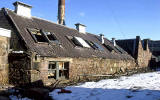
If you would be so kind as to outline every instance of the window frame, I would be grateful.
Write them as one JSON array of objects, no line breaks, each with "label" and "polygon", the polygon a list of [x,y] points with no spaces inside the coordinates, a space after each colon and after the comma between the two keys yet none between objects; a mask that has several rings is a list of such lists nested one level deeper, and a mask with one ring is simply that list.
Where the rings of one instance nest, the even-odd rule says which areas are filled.
[{"label": "window frame", "polygon": [[[34,28],[35,29],[31,28],[27,28],[27,29],[36,43],[47,43],[48,41],[45,37],[45,36],[41,31],[41,30]],[[45,42],[38,41],[37,36],[36,38],[35,33],[34,35],[32,31],[39,31],[40,35],[44,38]]]},{"label": "window frame", "polygon": [[[69,61],[49,61],[48,68],[48,79],[56,79],[57,80],[62,78],[69,79],[69,68],[70,64]],[[49,67],[51,63],[55,63],[55,69],[49,69]],[[50,72],[54,72],[54,75],[56,76],[49,76]],[[61,62],[62,66],[60,68],[60,64]],[[69,65],[64,65],[67,64]]]}]

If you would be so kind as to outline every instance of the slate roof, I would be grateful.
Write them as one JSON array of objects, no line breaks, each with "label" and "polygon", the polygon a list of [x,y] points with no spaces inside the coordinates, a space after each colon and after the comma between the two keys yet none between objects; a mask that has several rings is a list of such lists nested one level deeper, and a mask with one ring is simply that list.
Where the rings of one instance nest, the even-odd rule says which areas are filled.
[{"label": "slate roof", "polygon": [[160,56],[160,41],[158,39],[157,41],[149,40],[149,48],[153,55],[156,56]]},{"label": "slate roof", "polygon": [[[132,59],[132,60],[134,59],[123,50],[122,49],[123,53],[122,55],[113,45],[109,40],[105,38],[105,43],[106,45],[110,45],[117,53],[112,53],[103,46],[99,40],[100,37],[96,35],[88,33],[86,34],[79,33],[76,29],[74,29],[61,25],[39,18],[33,17],[31,19],[19,16],[17,14],[10,10],[6,9],[7,15],[11,20],[16,28],[21,37],[24,41],[25,42],[27,47],[32,51],[42,56],[51,57],[78,57],[91,58],[96,57],[100,58],[117,59],[124,59],[122,60],[128,59]],[[27,28],[31,28],[42,29],[46,31],[53,32],[57,38],[61,45],[61,46],[57,44],[53,43],[36,43],[31,35],[28,31]],[[75,36],[83,38],[83,39],[92,41],[97,43],[104,48],[104,51],[96,50],[92,49],[94,48],[88,48],[76,47],[65,37],[67,36]],[[120,48],[119,46],[118,48]]]},{"label": "slate roof", "polygon": [[135,47],[134,43],[136,42],[136,39],[126,39],[124,40],[116,40],[116,44],[118,45],[126,51],[131,55],[134,56],[133,51],[134,53]]}]

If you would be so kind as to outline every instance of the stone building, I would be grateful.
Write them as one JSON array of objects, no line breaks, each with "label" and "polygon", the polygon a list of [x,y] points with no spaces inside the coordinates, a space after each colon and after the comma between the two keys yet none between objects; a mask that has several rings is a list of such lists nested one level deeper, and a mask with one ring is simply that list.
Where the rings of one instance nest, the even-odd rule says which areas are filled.
[{"label": "stone building", "polygon": [[[31,16],[31,12],[32,6],[19,2],[14,2],[15,9],[14,11],[4,8],[0,9],[0,28],[3,28],[5,30],[10,30],[11,36],[8,38],[0,36],[0,40],[4,41],[4,44],[1,48],[5,50],[6,54],[0,54],[0,65],[3,65],[3,55],[6,59],[4,62],[4,66],[0,71],[8,71],[8,74],[3,76],[8,77],[9,83],[14,84],[22,84],[34,82],[41,80],[45,84],[53,83],[57,80],[66,80],[75,81],[86,77],[90,78],[90,76],[100,76],[117,73],[118,72],[137,68],[134,58],[137,57],[139,66],[147,66],[148,63],[142,63],[142,60],[149,61],[144,59],[145,53],[139,58],[139,52],[147,52],[149,58],[150,54],[147,47],[147,51],[142,50],[142,46],[140,41],[136,43],[139,43],[139,48],[136,52],[138,53],[138,56],[130,56],[127,52],[104,37],[102,34],[99,36],[86,32],[86,26],[79,23],[76,24],[76,29],[70,28],[64,25],[64,14],[59,14],[58,18],[59,24],[39,18]],[[59,0],[59,6],[60,12],[64,13],[64,0]],[[9,62],[9,68],[7,67]],[[0,32],[0,34],[4,32]],[[9,42],[7,42],[9,38]],[[1,79],[0,83],[2,83]],[[8,62],[7,60],[8,55]]]},{"label": "stone building", "polygon": [[152,64],[153,66],[151,67],[156,68],[158,67],[159,69],[160,65],[160,41],[158,40],[154,41],[156,40],[152,40],[148,39],[149,43],[148,46],[149,44],[149,48],[152,53]]},{"label": "stone building", "polygon": [[149,40],[149,48],[153,55],[159,59],[156,60],[160,61],[160,41],[158,39],[157,41],[151,40],[149,38],[148,42]]},{"label": "stone building", "polygon": [[118,45],[131,55],[136,61],[136,64],[141,67],[145,67],[150,65],[151,57],[152,57],[152,53],[150,51],[148,44],[148,39],[146,39],[142,41],[140,38],[140,36],[137,36],[136,39],[128,39],[120,40],[116,40],[116,44]]},{"label": "stone building", "polygon": [[7,29],[0,28],[0,84],[3,84],[8,83],[8,67],[9,69],[8,59],[9,47],[10,41],[9,43],[10,39],[11,31],[9,30],[5,30]]}]

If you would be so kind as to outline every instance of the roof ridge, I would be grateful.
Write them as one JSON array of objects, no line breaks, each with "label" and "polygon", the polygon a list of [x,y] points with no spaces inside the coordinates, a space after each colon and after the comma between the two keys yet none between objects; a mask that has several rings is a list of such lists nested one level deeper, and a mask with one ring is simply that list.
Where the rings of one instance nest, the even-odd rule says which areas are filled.
[{"label": "roof ridge", "polygon": [[131,38],[133,39],[117,39],[116,41],[128,40],[135,40],[135,38]]}]

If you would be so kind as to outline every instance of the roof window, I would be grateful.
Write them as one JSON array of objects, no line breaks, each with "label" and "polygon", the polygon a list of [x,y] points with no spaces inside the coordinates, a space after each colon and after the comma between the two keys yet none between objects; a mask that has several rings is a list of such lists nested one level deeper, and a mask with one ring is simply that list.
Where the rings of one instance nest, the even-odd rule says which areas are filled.
[{"label": "roof window", "polygon": [[105,44],[104,44],[103,44],[105,48],[111,52],[115,50],[110,46]]},{"label": "roof window", "polygon": [[53,33],[49,32],[44,32],[44,33],[50,41],[56,41],[57,39]]},{"label": "roof window", "polygon": [[104,51],[104,48],[103,48],[97,43],[91,41],[85,40],[93,49],[96,49]]},{"label": "roof window", "polygon": [[47,42],[47,40],[43,35],[40,30],[36,29],[29,29],[29,31],[36,42]]},{"label": "roof window", "polygon": [[35,29],[28,29],[28,30],[31,34],[35,41],[36,42],[57,42],[58,41],[56,37],[53,33],[41,30]]},{"label": "roof window", "polygon": [[90,47],[86,42],[86,41],[79,37],[73,37],[73,39],[74,43],[78,46],[87,47],[85,48],[90,48]]},{"label": "roof window", "polygon": [[115,47],[121,54],[125,52],[119,47],[115,46]]}]

